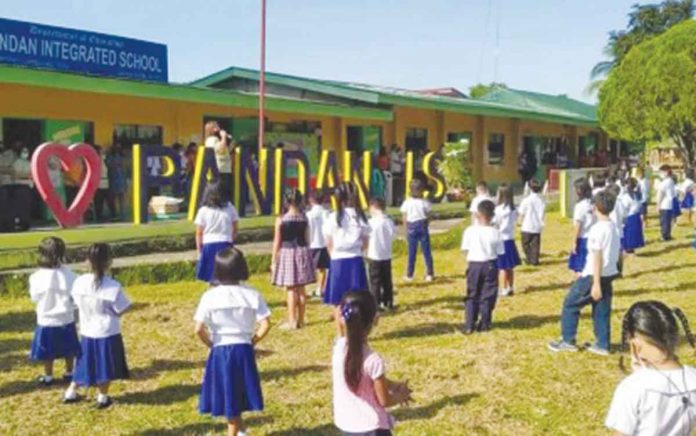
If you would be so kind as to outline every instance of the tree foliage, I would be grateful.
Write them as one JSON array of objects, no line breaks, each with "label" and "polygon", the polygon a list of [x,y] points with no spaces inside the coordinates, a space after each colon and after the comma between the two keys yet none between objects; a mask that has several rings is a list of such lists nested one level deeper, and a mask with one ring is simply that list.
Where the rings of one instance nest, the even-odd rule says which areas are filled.
[{"label": "tree foliage", "polygon": [[493,82],[487,85],[479,83],[469,88],[469,96],[474,99],[480,98],[486,95],[496,88],[501,88],[506,89],[507,85],[504,83],[499,83]]},{"label": "tree foliage", "polygon": [[690,20],[672,28],[663,34],[642,43],[632,49],[612,72],[600,90],[598,114],[602,127],[612,136],[632,141],[671,140],[682,150],[690,165],[696,164],[696,21]]}]

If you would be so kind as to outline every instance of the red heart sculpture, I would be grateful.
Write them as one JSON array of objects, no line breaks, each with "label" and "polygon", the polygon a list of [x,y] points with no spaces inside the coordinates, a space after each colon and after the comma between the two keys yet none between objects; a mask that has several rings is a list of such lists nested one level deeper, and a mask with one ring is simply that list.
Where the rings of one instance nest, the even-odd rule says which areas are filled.
[{"label": "red heart sculpture", "polygon": [[[32,177],[39,193],[59,224],[64,228],[75,227],[81,224],[85,212],[91,203],[95,193],[98,188],[101,175],[101,158],[89,144],[80,143],[69,146],[53,143],[44,143],[35,150],[32,159]],[[84,161],[86,170],[83,182],[72,204],[67,208],[63,204],[50,179],[48,166],[49,160],[53,155],[60,160],[63,170],[67,172],[75,162]]]}]

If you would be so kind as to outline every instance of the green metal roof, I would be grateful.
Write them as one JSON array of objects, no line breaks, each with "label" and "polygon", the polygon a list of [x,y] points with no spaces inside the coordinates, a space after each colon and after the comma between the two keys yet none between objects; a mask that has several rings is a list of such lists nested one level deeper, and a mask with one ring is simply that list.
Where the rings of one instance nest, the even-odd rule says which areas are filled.
[{"label": "green metal roof", "polygon": [[[355,83],[314,79],[275,73],[266,72],[266,82],[316,92],[370,104],[413,107],[417,108],[498,117],[508,117],[555,123],[598,127],[598,122],[592,106],[566,98],[570,102],[565,105],[555,104],[521,104],[519,100],[500,101],[479,99],[467,99],[424,94],[421,92],[397,88]],[[236,67],[231,67],[190,83],[195,86],[211,87],[231,78],[241,78],[258,81],[259,71]],[[526,94],[538,96],[541,102],[543,94],[529,93]],[[562,97],[546,95],[550,99],[558,99]]]},{"label": "green metal roof", "polygon": [[[258,96],[255,94],[180,84],[165,84],[89,76],[43,70],[0,65],[0,83],[5,83],[73,91],[169,100],[254,109],[258,109]],[[393,120],[393,114],[390,110],[356,105],[343,105],[297,99],[268,96],[265,105],[267,110],[274,111],[317,115],[350,117],[386,121]]]},{"label": "green metal roof", "polygon": [[481,101],[491,102],[524,108],[531,110],[548,112],[565,113],[569,116],[580,116],[595,120],[597,119],[595,106],[576,100],[570,98],[565,95],[552,95],[514,89],[498,87],[493,90],[479,99]]}]

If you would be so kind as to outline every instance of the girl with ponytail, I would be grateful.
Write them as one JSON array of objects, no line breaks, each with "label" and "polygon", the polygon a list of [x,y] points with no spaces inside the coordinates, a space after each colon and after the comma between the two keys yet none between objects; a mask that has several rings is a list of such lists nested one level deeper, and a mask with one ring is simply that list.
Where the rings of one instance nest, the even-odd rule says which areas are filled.
[{"label": "girl with ponytail", "polygon": [[[696,429],[696,369],[681,363],[676,353],[680,340],[679,323],[688,342],[693,349],[696,344],[685,315],[679,308],[671,309],[660,301],[643,301],[632,305],[624,317],[622,327],[622,351],[630,353],[632,373],[620,383],[616,390],[605,424],[618,434],[633,435],[691,435]],[[624,369],[623,355],[619,365]]]},{"label": "girl with ponytail", "polygon": [[376,322],[377,306],[373,296],[368,292],[349,292],[344,295],[339,307],[340,315],[337,323],[339,337],[334,345],[332,362],[333,384],[334,423],[345,434],[356,435],[385,436],[390,435],[394,420],[385,409],[391,406],[408,403],[411,399],[411,391],[407,383],[397,383],[386,378],[384,362],[380,355],[373,351],[368,344],[368,336]]}]

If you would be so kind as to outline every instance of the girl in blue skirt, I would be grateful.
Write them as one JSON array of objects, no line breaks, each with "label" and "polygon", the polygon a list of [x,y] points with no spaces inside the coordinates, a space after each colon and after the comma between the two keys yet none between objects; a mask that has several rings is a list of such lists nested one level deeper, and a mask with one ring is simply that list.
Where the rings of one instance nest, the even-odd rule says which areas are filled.
[{"label": "girl in blue skirt", "polygon": [[517,220],[517,212],[515,208],[513,190],[507,184],[503,183],[498,187],[497,194],[497,205],[494,212],[493,225],[498,228],[503,239],[505,253],[498,256],[497,262],[497,266],[499,270],[499,296],[512,296],[514,293],[514,268],[522,263],[521,262],[514,238],[515,224]]},{"label": "girl in blue skirt", "polygon": [[196,276],[198,280],[210,282],[213,274],[215,255],[220,251],[226,248],[232,247],[237,236],[239,216],[236,209],[230,202],[226,201],[223,185],[217,180],[207,186],[204,194],[203,205],[198,211],[195,219],[196,231],[196,246],[199,254],[199,258],[196,268]]},{"label": "girl in blue skirt", "polygon": [[349,291],[360,291],[369,289],[367,279],[366,271],[362,255],[368,244],[370,229],[364,212],[361,208],[358,191],[355,185],[351,182],[343,182],[336,189],[337,210],[328,217],[324,227],[324,234],[331,260],[323,302],[328,305],[338,306],[345,293]]},{"label": "girl in blue skirt", "polygon": [[53,383],[53,367],[55,359],[65,358],[66,371],[63,380],[72,381],[74,358],[80,355],[80,345],[76,331],[74,314],[75,308],[70,293],[76,276],[69,268],[62,266],[65,253],[65,245],[62,239],[55,237],[49,237],[42,240],[38,248],[39,254],[39,269],[29,277],[29,288],[31,300],[36,304],[37,325],[31,347],[30,360],[35,361],[41,361],[44,365],[44,375],[38,378],[38,383],[48,386]]},{"label": "girl in blue skirt", "polygon": [[121,284],[105,274],[111,265],[112,259],[109,245],[102,243],[96,243],[89,248],[87,257],[92,272],[80,276],[75,280],[72,291],[72,296],[78,308],[80,321],[81,347],[81,356],[78,357],[72,382],[64,395],[64,402],[69,403],[77,401],[77,387],[98,386],[97,407],[101,409],[109,407],[113,402],[108,394],[110,384],[112,380],[129,378],[129,374],[121,332],[120,317],[132,305],[123,290]]},{"label": "girl in blue skirt", "polygon": [[626,193],[621,195],[628,199],[627,216],[625,221],[623,237],[623,249],[628,253],[633,253],[636,249],[641,248],[645,245],[644,238],[642,216],[642,199],[638,182],[635,178],[629,178],[626,185]]},{"label": "girl in blue skirt", "polygon": [[682,210],[686,211],[687,221],[688,225],[692,223],[692,215],[695,204],[696,205],[694,197],[695,186],[694,179],[694,170],[690,168],[685,170],[685,177],[681,184],[679,185],[678,190],[683,197],[680,205]]},{"label": "girl in blue skirt", "polygon": [[574,186],[578,201],[575,206],[573,215],[574,235],[571,251],[568,261],[568,268],[578,274],[582,272],[585,266],[587,255],[587,235],[595,220],[592,203],[593,190],[588,181],[584,177],[575,181]]},{"label": "girl in blue skirt", "polygon": [[674,190],[674,194],[672,202],[672,211],[671,209],[672,225],[676,225],[678,217],[682,214],[680,201],[679,200],[679,190],[677,189],[678,181],[677,175],[672,172],[671,177],[673,180],[673,185],[675,186]]},{"label": "girl in blue skirt", "polygon": [[263,410],[263,400],[258,370],[256,365],[254,346],[265,337],[270,328],[270,312],[265,301],[258,292],[242,284],[249,276],[247,264],[241,251],[235,248],[228,248],[218,252],[215,258],[214,269],[214,277],[216,285],[203,294],[194,316],[196,333],[200,339],[210,350],[204,373],[199,400],[199,413],[215,416],[224,416],[228,422],[228,435],[242,434],[244,427],[242,420],[242,412]]}]

